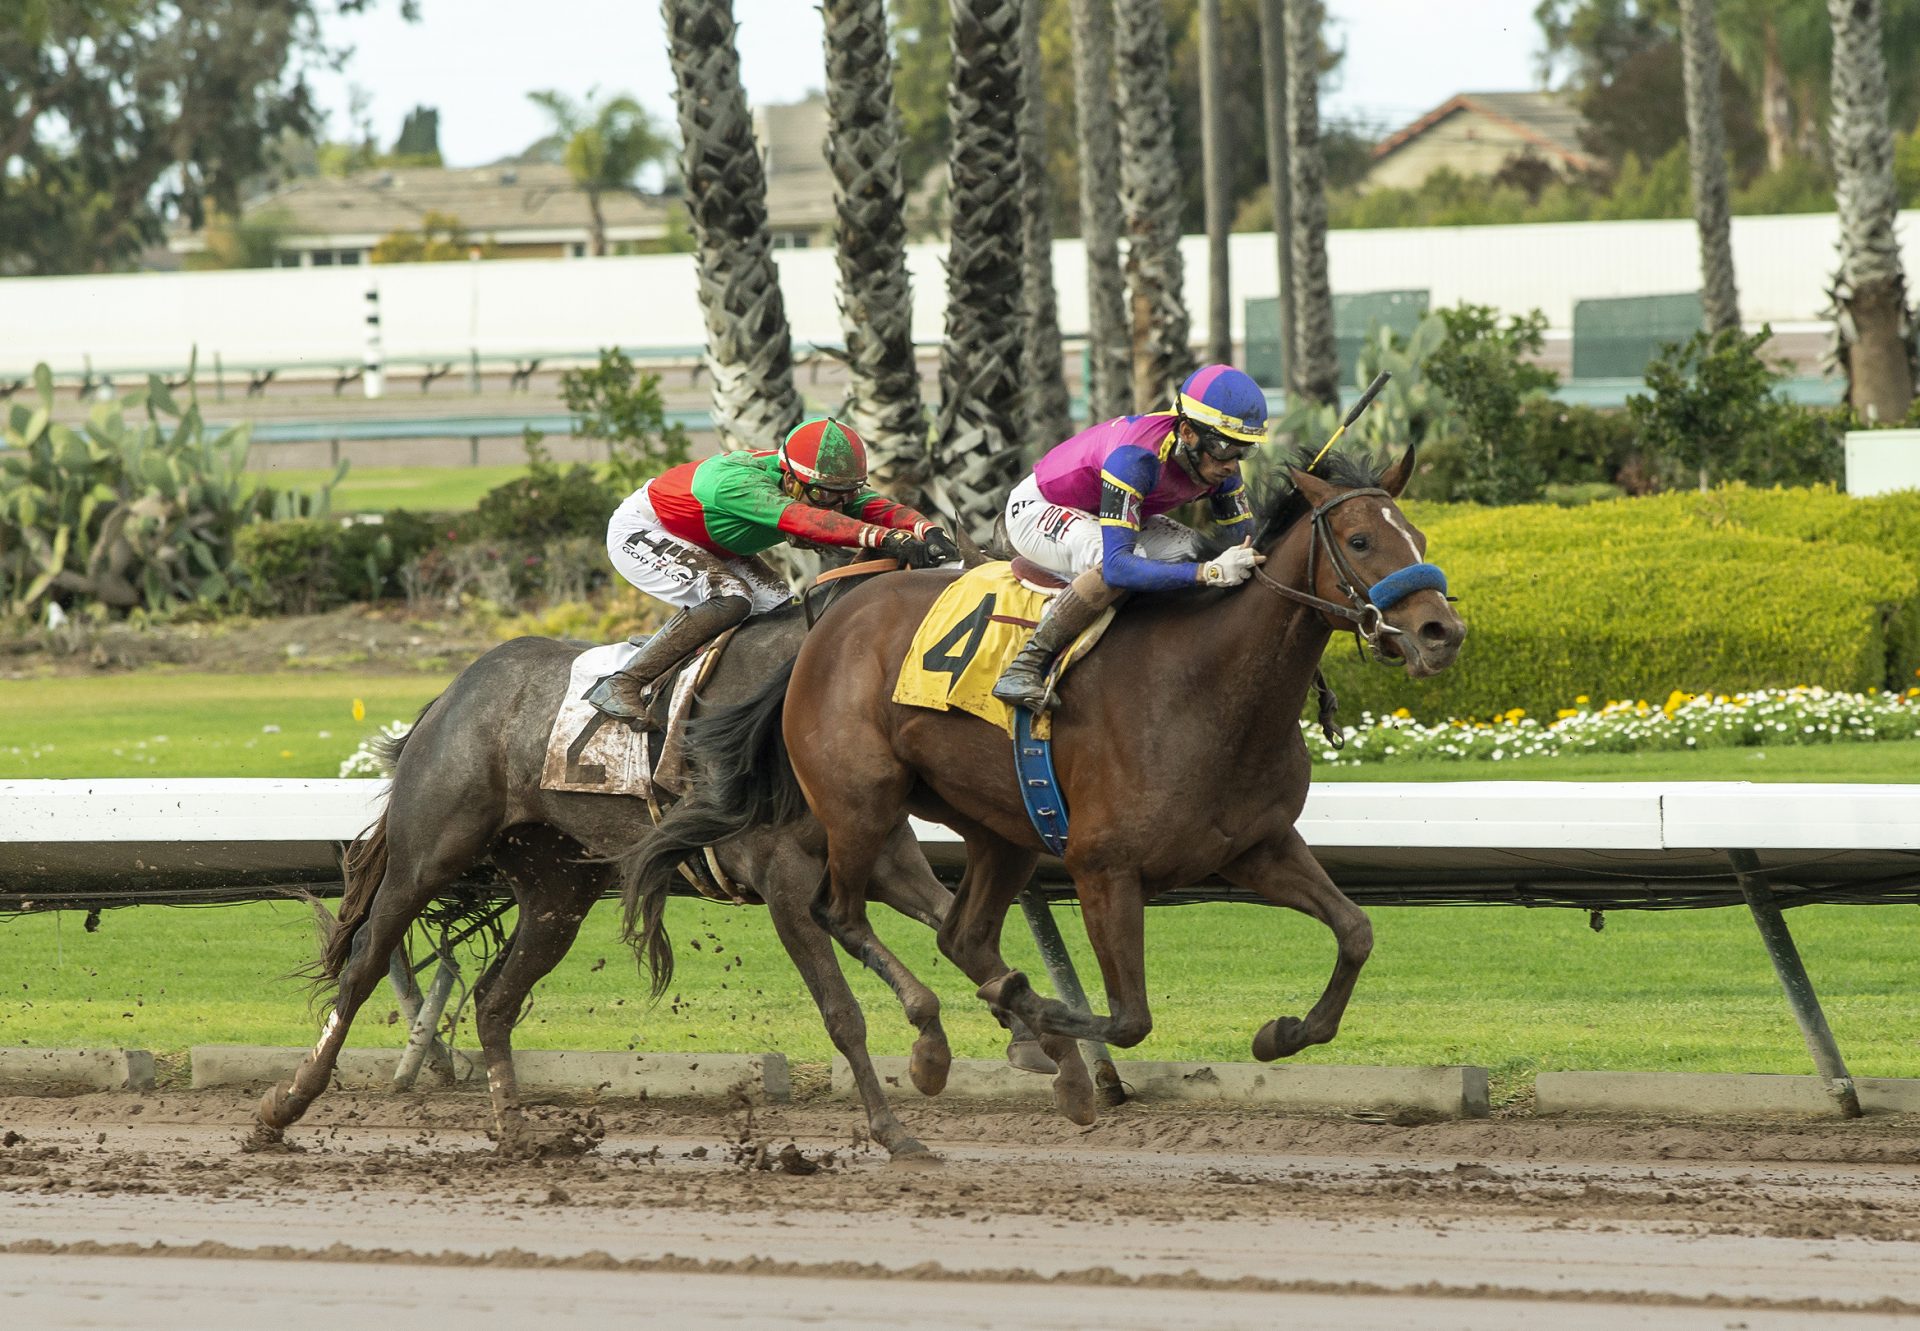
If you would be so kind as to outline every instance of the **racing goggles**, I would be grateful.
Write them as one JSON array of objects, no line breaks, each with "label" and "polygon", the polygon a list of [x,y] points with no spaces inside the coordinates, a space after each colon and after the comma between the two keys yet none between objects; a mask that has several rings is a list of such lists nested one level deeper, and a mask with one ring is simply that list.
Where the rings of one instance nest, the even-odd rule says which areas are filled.
[{"label": "racing goggles", "polygon": [[811,503],[835,507],[840,507],[851,501],[858,491],[859,486],[834,487],[816,483],[799,482],[800,493]]},{"label": "racing goggles", "polygon": [[1208,426],[1189,420],[1197,438],[1197,447],[1208,457],[1220,462],[1237,462],[1246,458],[1257,448],[1257,444],[1247,440],[1231,438]]}]

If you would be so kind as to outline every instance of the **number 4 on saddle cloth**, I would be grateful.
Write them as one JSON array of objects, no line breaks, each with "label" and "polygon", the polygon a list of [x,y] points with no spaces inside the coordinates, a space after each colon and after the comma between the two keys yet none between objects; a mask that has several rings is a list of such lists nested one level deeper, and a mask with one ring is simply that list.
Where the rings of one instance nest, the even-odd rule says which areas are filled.
[{"label": "number 4 on saddle cloth", "polygon": [[[1049,576],[1019,560],[1019,564],[990,563],[968,570],[943,592],[925,616],[911,643],[892,694],[893,702],[944,711],[958,708],[1005,729],[1013,741],[1016,770],[1029,815],[1049,850],[1061,854],[1067,838],[1067,814],[1052,773],[1050,717],[1036,718],[992,696],[993,685],[1026,641],[1059,584],[1040,585]],[[1093,649],[1113,618],[1111,607],[1055,661],[1047,681],[1051,690],[1064,672]]]}]

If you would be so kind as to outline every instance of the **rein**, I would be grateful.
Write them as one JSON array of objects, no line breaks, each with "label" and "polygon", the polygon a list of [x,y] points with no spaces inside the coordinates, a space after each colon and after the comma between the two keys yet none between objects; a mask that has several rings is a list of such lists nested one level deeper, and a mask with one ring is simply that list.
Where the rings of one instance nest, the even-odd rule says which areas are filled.
[{"label": "rein", "polygon": [[816,575],[812,583],[800,598],[808,630],[812,629],[821,610],[816,610],[812,593],[824,587],[829,588],[824,601],[829,605],[835,593],[843,589],[833,585],[855,578],[894,571],[904,567],[898,560],[888,557],[861,561],[824,571]]}]

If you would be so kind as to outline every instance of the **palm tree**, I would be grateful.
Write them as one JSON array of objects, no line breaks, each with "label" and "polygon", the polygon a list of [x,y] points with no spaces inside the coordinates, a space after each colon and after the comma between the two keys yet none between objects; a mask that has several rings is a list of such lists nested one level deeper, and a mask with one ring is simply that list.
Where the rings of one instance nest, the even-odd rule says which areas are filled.
[{"label": "palm tree", "polygon": [[1207,359],[1218,364],[1233,360],[1231,330],[1229,240],[1232,217],[1231,183],[1227,175],[1228,129],[1222,106],[1221,0],[1199,0],[1199,60],[1205,212],[1209,259],[1209,306]]},{"label": "palm tree", "polygon": [[765,177],[740,78],[731,0],[663,0],[682,142],[681,165],[695,237],[700,296],[708,332],[708,362],[714,376],[714,426],[724,447],[775,447],[802,418],[802,404],[793,384],[791,337],[766,225]]},{"label": "palm tree", "polygon": [[1327,219],[1324,160],[1319,138],[1317,101],[1324,0],[1287,0],[1286,15],[1287,127],[1292,219],[1295,345],[1287,350],[1289,388],[1311,402],[1339,405],[1339,373],[1326,249]]},{"label": "palm tree", "polygon": [[1295,303],[1292,264],[1291,198],[1286,107],[1287,71],[1285,25],[1286,0],[1262,0],[1261,35],[1269,186],[1271,191],[1277,252],[1279,333],[1284,375],[1291,377],[1294,347],[1293,323]]},{"label": "palm tree", "polygon": [[1016,415],[1020,407],[1021,323],[1019,316],[1022,234],[1018,121],[1022,91],[1019,0],[952,0],[949,193],[951,216],[946,325],[940,372],[942,406],[934,433],[936,469],[929,488],[938,508],[977,539],[985,540],[1023,466]]},{"label": "palm tree", "polygon": [[545,89],[527,95],[551,117],[555,131],[528,150],[530,156],[549,156],[563,163],[587,198],[590,213],[591,249],[595,257],[607,254],[606,226],[601,203],[603,194],[632,189],[636,175],[645,166],[666,159],[672,145],[656,128],[647,112],[631,97],[620,95],[602,101],[591,90],[582,104],[559,92]]},{"label": "palm tree", "polygon": [[1125,291],[1118,244],[1122,222],[1119,198],[1119,139],[1112,111],[1113,85],[1112,0],[1072,0],[1072,51],[1080,183],[1080,227],[1087,265],[1089,370],[1086,388],[1089,419],[1099,422],[1131,411],[1130,352]]},{"label": "palm tree", "polygon": [[834,176],[841,319],[851,380],[846,415],[866,441],[875,485],[903,502],[918,505],[928,473],[928,437],[912,334],[912,301],[905,261],[905,198],[900,117],[894,98],[885,0],[823,0],[829,115],[827,159]]},{"label": "palm tree", "polygon": [[1149,410],[1163,403],[1192,366],[1180,241],[1178,171],[1174,153],[1167,28],[1162,0],[1115,0],[1115,89],[1119,115],[1121,197],[1129,240],[1126,264],[1132,306],[1133,390],[1136,403]]},{"label": "palm tree", "polygon": [[1072,434],[1070,402],[1065,383],[1057,303],[1051,256],[1053,225],[1050,182],[1047,171],[1045,100],[1041,77],[1039,34],[1041,11],[1039,0],[1022,0],[1020,31],[1023,97],[1019,123],[1022,223],[1023,370],[1026,392],[1022,407],[1027,445],[1037,454]]},{"label": "palm tree", "polygon": [[1720,95],[1721,60],[1714,20],[1714,0],[1681,0],[1683,63],[1691,189],[1700,245],[1704,320],[1708,332],[1739,331],[1740,323],[1730,230],[1728,173]]},{"label": "palm tree", "polygon": [[1881,44],[1882,19],[1879,0],[1827,0],[1833,35],[1830,136],[1834,160],[1841,259],[1833,293],[1837,355],[1849,379],[1849,399],[1855,412],[1868,423],[1894,424],[1905,418],[1915,392],[1913,329],[1895,228],[1899,203],[1892,172],[1893,141],[1889,121],[1886,69]]}]

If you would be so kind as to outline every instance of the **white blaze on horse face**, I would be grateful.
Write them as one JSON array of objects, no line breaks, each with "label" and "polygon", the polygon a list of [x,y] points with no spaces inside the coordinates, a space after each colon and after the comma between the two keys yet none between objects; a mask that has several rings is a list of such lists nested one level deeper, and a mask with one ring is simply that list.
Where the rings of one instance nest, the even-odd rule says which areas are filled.
[{"label": "white blaze on horse face", "polygon": [[1414,561],[1421,562],[1423,556],[1410,531],[1387,505],[1381,505],[1381,518],[1405,538]]}]

